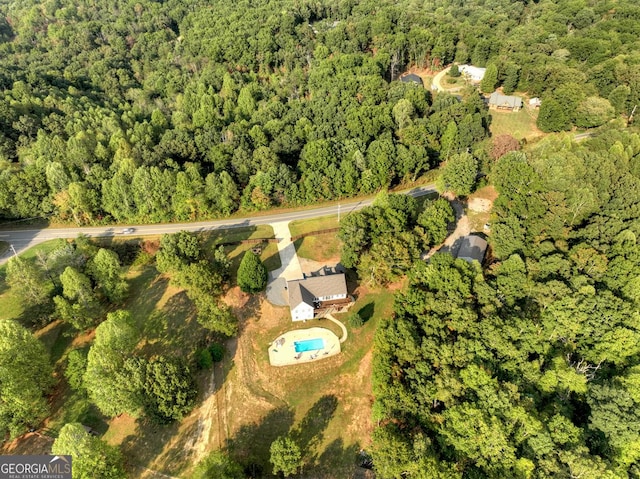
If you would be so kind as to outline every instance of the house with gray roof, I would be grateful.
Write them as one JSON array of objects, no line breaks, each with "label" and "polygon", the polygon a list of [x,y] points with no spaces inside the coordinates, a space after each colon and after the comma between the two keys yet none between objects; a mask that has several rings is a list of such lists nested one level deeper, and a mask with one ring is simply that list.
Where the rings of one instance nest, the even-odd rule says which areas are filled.
[{"label": "house with gray roof", "polygon": [[296,280],[288,281],[288,292],[291,315],[293,321],[303,321],[311,319],[319,315],[319,311],[325,311],[328,307],[352,302],[348,295],[345,275],[341,273],[307,277],[300,280]]},{"label": "house with gray roof", "polygon": [[410,83],[422,86],[424,86],[424,84],[422,79],[419,75],[412,73],[408,73],[410,74],[405,75],[400,78],[400,81],[404,83]]},{"label": "house with gray roof", "polygon": [[496,91],[491,94],[489,98],[489,108],[492,108],[502,110],[519,111],[522,107],[523,103],[521,98],[519,97],[500,94],[500,93]]},{"label": "house with gray roof", "polygon": [[470,235],[462,237],[460,246],[457,253],[456,257],[464,260],[470,263],[475,260],[482,264],[484,259],[488,244],[486,240],[479,236],[475,235]]}]

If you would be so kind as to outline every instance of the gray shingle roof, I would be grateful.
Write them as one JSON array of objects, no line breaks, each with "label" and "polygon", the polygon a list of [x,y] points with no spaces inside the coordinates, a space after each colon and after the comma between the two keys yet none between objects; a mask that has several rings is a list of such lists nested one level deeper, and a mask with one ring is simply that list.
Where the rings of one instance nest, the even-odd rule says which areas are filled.
[{"label": "gray shingle roof", "polygon": [[335,295],[347,295],[346,279],[344,274],[327,275],[311,277],[300,280],[288,281],[289,304],[292,309],[303,302],[312,306],[314,305],[313,300],[317,298]]},{"label": "gray shingle roof", "polygon": [[504,95],[501,94],[496,91],[492,93],[489,99],[489,105],[492,105],[500,107],[518,108],[522,108],[522,100],[520,97]]},{"label": "gray shingle roof", "polygon": [[475,235],[470,235],[462,238],[460,246],[458,250],[457,257],[465,260],[469,262],[476,260],[481,263],[483,262],[487,246],[487,241],[480,237]]},{"label": "gray shingle roof", "polygon": [[421,77],[416,74],[410,73],[400,78],[400,81],[406,83],[416,83],[422,85],[423,85],[423,81]]}]

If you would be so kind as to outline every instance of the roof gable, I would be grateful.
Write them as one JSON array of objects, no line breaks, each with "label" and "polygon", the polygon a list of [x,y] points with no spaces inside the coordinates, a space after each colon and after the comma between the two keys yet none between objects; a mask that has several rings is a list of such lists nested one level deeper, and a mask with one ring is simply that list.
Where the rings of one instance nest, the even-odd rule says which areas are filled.
[{"label": "roof gable", "polygon": [[311,277],[300,280],[288,281],[289,300],[289,304],[292,309],[303,302],[313,306],[314,298],[337,295],[346,295],[347,291],[345,275],[341,274],[324,275]]},{"label": "roof gable", "polygon": [[485,254],[487,247],[487,241],[479,236],[473,235],[469,235],[462,238],[456,257],[470,262],[476,260],[481,263],[484,259]]},{"label": "roof gable", "polygon": [[494,91],[489,98],[489,105],[499,106],[503,106],[511,108],[518,108],[522,107],[522,99],[519,97],[499,94],[497,91]]}]

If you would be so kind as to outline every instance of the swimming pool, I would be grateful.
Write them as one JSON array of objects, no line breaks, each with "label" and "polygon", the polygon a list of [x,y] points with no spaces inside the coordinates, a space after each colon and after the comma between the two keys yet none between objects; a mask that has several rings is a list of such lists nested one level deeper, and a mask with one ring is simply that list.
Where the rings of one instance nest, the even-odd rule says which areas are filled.
[{"label": "swimming pool", "polygon": [[296,352],[301,353],[299,352],[314,351],[324,349],[324,340],[321,338],[314,339],[304,340],[294,342]]}]

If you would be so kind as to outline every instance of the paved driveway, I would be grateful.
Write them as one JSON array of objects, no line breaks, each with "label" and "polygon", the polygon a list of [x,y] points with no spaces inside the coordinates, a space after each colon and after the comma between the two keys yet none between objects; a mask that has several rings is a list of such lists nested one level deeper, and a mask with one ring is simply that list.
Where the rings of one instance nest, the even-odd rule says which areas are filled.
[{"label": "paved driveway", "polygon": [[289,221],[271,223],[274,233],[274,237],[279,240],[277,244],[281,263],[281,267],[269,273],[269,280],[266,291],[267,298],[273,305],[288,306],[288,292],[286,289],[286,282],[292,280],[303,279],[302,269],[293,243],[288,225]]}]

